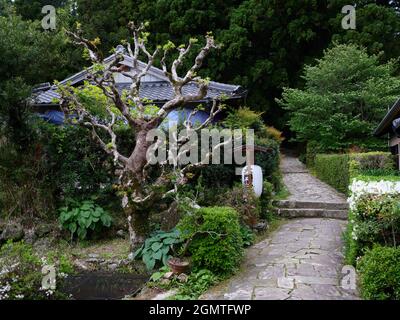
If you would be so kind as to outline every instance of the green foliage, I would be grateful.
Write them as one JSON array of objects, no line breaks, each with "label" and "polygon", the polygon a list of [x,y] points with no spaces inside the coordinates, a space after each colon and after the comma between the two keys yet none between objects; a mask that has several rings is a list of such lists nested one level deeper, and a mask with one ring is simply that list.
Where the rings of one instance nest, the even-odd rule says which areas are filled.
[{"label": "green foliage", "polygon": [[71,240],[75,234],[82,240],[86,238],[88,234],[88,231],[97,232],[103,227],[111,227],[112,217],[101,207],[97,205],[91,200],[86,200],[80,203],[73,201],[68,205],[60,209],[60,213],[59,220],[62,227],[71,233]]},{"label": "green foliage", "polygon": [[166,273],[170,271],[169,267],[167,266],[163,266],[157,271],[152,274],[150,278],[150,281],[154,282],[158,282]]},{"label": "green foliage", "polygon": [[113,181],[111,174],[114,167],[103,150],[96,145],[90,138],[87,129],[77,126],[70,125],[62,126],[57,126],[41,121],[37,125],[37,130],[40,134],[39,142],[42,150],[41,157],[47,159],[46,164],[46,174],[47,182],[54,187],[55,196],[62,199],[73,198],[77,200],[86,198],[96,195],[105,198],[107,195],[107,202],[103,204],[108,204],[114,196],[111,187]]},{"label": "green foliage", "polygon": [[350,181],[349,170],[349,156],[346,154],[336,154],[328,155],[318,154],[315,158],[314,165],[314,169],[316,174],[318,178],[327,183],[339,191],[343,193],[347,193]]},{"label": "green foliage", "polygon": [[199,298],[201,294],[205,292],[210,287],[218,281],[218,277],[210,271],[206,269],[202,269],[198,271],[191,273],[189,277],[187,282],[179,286],[178,293],[172,299],[179,300],[195,300]]},{"label": "green foliage", "polygon": [[265,219],[269,222],[272,218],[273,214],[273,208],[272,201],[274,193],[274,185],[266,180],[264,180],[263,185],[263,190],[261,195],[259,199],[260,217]]},{"label": "green foliage", "polygon": [[385,109],[381,106],[390,106],[397,98],[397,93],[400,87],[400,80],[394,76],[396,69],[394,60],[381,65],[377,56],[369,55],[364,49],[360,49],[354,45],[335,45],[332,49],[326,50],[323,58],[319,60],[315,66],[306,66],[304,78],[306,85],[304,90],[284,88],[283,97],[279,102],[290,114],[289,125],[296,134],[297,141],[317,141],[325,151],[345,150],[355,145],[364,149],[384,148],[384,143],[370,134],[385,114]]},{"label": "green foliage", "polygon": [[245,225],[240,225],[240,230],[244,247],[248,247],[252,245],[254,243],[255,239],[255,235],[249,227]]},{"label": "green foliage", "polygon": [[74,270],[70,267],[65,267],[71,264],[65,256],[58,256],[54,253],[52,257],[39,257],[33,250],[32,246],[21,242],[14,243],[9,241],[0,248],[0,300],[8,299],[13,300],[20,300],[22,299],[29,300],[63,299],[67,298],[65,294],[57,290],[41,290],[43,275],[41,272],[42,266],[50,264],[54,265],[56,269],[57,279],[57,288],[59,288],[63,280],[64,273],[69,273]]},{"label": "green foliage", "polygon": [[373,300],[400,300],[400,248],[375,246],[372,250],[368,250],[357,265],[360,277],[360,283],[361,295],[364,299]]},{"label": "green foliage", "polygon": [[227,274],[236,270],[240,262],[243,251],[242,237],[240,231],[239,218],[238,214],[234,209],[227,207],[210,207],[196,210],[193,214],[188,214],[182,218],[177,227],[181,232],[183,238],[188,244],[188,251],[192,256],[193,267],[196,269],[206,268],[217,274]]},{"label": "green foliage", "polygon": [[354,215],[354,214],[350,209],[348,216],[348,222],[346,226],[345,232],[343,233],[344,245],[344,252],[345,260],[346,264],[353,265],[355,265],[358,257],[361,251],[361,247],[359,243],[354,237],[353,232],[353,228],[355,224]]},{"label": "green foliage", "polygon": [[279,189],[279,180],[275,180],[280,178],[275,175],[279,175],[279,171],[280,153],[279,148],[280,146],[278,142],[272,139],[266,138],[260,138],[256,137],[255,141],[255,145],[269,149],[267,152],[261,152],[255,151],[255,164],[260,166],[262,169],[264,179],[267,179],[271,181],[276,189]]},{"label": "green foliage", "polygon": [[310,168],[314,168],[315,164],[315,158],[317,154],[322,153],[323,153],[323,149],[320,144],[316,141],[315,141],[312,140],[307,142],[306,151],[306,156],[305,161],[306,165]]},{"label": "green foliage", "polygon": [[261,113],[257,113],[251,110],[247,107],[242,107],[236,110],[231,111],[223,122],[223,125],[231,129],[249,129],[247,128],[253,129],[256,131],[260,131],[264,126],[261,116]]},{"label": "green foliage", "polygon": [[165,267],[169,258],[171,258],[171,253],[174,249],[174,246],[179,244],[182,242],[179,230],[175,230],[175,229],[169,232],[159,231],[155,232],[152,236],[145,240],[145,242],[134,254],[134,258],[141,258],[145,264],[147,269],[150,270],[154,269],[157,263],[162,263]]},{"label": "green foliage", "polygon": [[350,222],[347,228],[345,236],[346,250],[346,262],[354,264],[357,257],[361,256],[367,248],[372,248],[374,244],[380,244],[388,246],[397,246],[400,238],[400,197],[397,195],[363,195],[357,201],[355,209],[350,212],[349,218]]},{"label": "green foliage", "polygon": [[238,185],[233,188],[220,197],[220,203],[226,206],[234,208],[239,215],[240,222],[250,227],[255,225],[258,221],[260,213],[260,206],[259,199],[254,193],[252,189],[243,187],[242,185]]},{"label": "green foliage", "polygon": [[394,167],[394,159],[392,155],[386,152],[370,152],[366,153],[334,154],[316,154],[313,168],[318,178],[327,183],[342,193],[348,193],[348,187],[352,178],[362,175],[373,176],[383,176],[396,174]]},{"label": "green foliage", "polygon": [[0,143],[0,217],[9,218],[13,216],[38,217],[51,217],[54,212],[55,204],[52,185],[47,180],[47,162],[43,159],[35,157],[35,147],[34,145],[23,153],[14,143]]},{"label": "green foliage", "polygon": [[[398,1],[382,1],[390,4],[387,6],[377,5],[371,1],[358,1],[357,6],[357,28],[354,30],[343,30],[340,23],[342,16],[338,15],[335,21],[335,28],[333,29],[336,33],[333,37],[333,41],[338,41],[342,43],[356,43],[367,48],[369,53],[376,54],[382,54],[382,59],[397,58],[399,55],[400,47],[397,41],[394,41],[394,34],[400,30],[400,22],[396,11],[392,8],[398,6]],[[385,24],[381,22],[385,20]]]}]

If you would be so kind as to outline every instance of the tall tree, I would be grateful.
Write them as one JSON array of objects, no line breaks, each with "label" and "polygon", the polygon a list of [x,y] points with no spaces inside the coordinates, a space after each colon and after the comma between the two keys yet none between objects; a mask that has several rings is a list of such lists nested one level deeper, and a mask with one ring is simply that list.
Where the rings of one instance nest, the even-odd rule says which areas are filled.
[{"label": "tall tree", "polygon": [[[217,46],[212,36],[207,34],[205,44],[198,52],[192,66],[184,72],[178,69],[191,51],[197,40],[191,39],[187,45],[176,47],[170,42],[163,47],[163,54],[161,62],[164,73],[169,80],[174,92],[174,97],[166,102],[160,107],[153,105],[146,99],[139,95],[139,91],[141,80],[148,72],[160,50],[160,46],[153,52],[148,51],[146,45],[147,34],[144,30],[145,25],[141,24],[137,26],[132,21],[129,25],[131,41],[127,41],[127,51],[133,62],[133,66],[137,65],[139,55],[143,54],[146,58],[146,66],[133,74],[124,71],[118,64],[124,60],[124,56],[118,52],[110,63],[104,64],[103,55],[97,46],[101,42],[97,40],[91,41],[83,37],[82,32],[78,29],[76,33],[68,32],[76,43],[84,46],[93,63],[93,68],[89,69],[89,77],[94,85],[86,83],[83,88],[74,88],[68,85],[58,87],[62,96],[60,103],[65,113],[73,113],[77,115],[77,123],[89,128],[94,139],[114,161],[120,168],[118,180],[118,188],[127,217],[131,243],[133,247],[144,241],[147,231],[148,217],[149,211],[142,209],[161,199],[166,193],[171,194],[177,191],[176,187],[187,182],[187,175],[191,169],[202,164],[201,162],[185,166],[175,165],[176,171],[176,177],[161,164],[162,168],[156,176],[149,174],[151,167],[148,152],[153,143],[148,135],[151,130],[156,129],[167,116],[171,112],[185,104],[201,100],[207,95],[209,81],[198,76],[198,71],[207,55]],[[117,145],[117,133],[116,128],[127,124],[131,135],[135,140],[135,146],[126,154],[122,154]],[[209,118],[201,125],[193,127],[186,121],[187,136],[208,125],[216,114],[220,112],[221,106],[215,98],[211,109]],[[133,80],[129,91],[120,93],[116,85],[114,75],[119,73]],[[198,84],[198,90],[196,94],[185,94],[182,87],[190,82]],[[176,141],[178,146],[187,143],[189,138],[180,134]],[[167,65],[165,58],[173,53],[174,58],[171,67]],[[85,103],[88,94],[97,101],[97,105]],[[162,144],[166,141],[158,139],[156,144]],[[179,156],[184,153],[179,153],[175,159],[179,164]],[[205,157],[200,161],[208,161]]]},{"label": "tall tree", "polygon": [[315,66],[306,66],[304,77],[306,83],[305,90],[285,88],[282,99],[278,101],[290,114],[290,127],[295,132],[297,141],[316,141],[325,151],[342,151],[353,146],[369,149],[384,148],[384,142],[372,136],[372,132],[384,115],[387,109],[397,99],[400,88],[400,79],[393,75],[397,69],[394,60],[381,65],[377,56],[369,55],[365,49],[360,49],[353,45],[337,45],[331,49],[327,50],[324,55]]}]

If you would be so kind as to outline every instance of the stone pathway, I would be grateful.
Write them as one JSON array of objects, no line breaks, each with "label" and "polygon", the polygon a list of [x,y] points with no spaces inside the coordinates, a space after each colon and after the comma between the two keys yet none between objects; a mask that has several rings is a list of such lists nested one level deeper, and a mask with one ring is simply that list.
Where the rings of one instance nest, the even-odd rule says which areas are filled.
[{"label": "stone pathway", "polygon": [[283,225],[269,238],[253,246],[247,250],[244,263],[242,267],[243,271],[233,277],[223,288],[215,288],[201,298],[210,300],[318,300],[357,299],[355,292],[347,291],[341,288],[340,283],[343,260],[341,235],[345,226],[345,221],[331,219],[308,218],[304,219],[294,219]]},{"label": "stone pathway", "polygon": [[287,199],[275,202],[274,205],[278,208],[277,213],[282,216],[291,218],[302,217],[320,217],[333,218],[347,220],[348,212],[348,205],[345,196],[310,174],[304,165],[295,157],[287,155],[282,155],[281,168],[283,176],[283,180],[290,194]]},{"label": "stone pathway", "polygon": [[[343,249],[342,236],[346,223],[342,220],[323,218],[295,218],[284,224],[269,238],[253,246],[247,250],[241,272],[232,278],[224,285],[215,288],[203,295],[201,299],[212,300],[236,300],[240,299],[249,300],[319,300],[358,299],[355,291],[345,291],[340,285],[342,276],[341,272],[343,265]],[[303,207],[310,210],[307,206],[316,207],[322,212],[330,211],[329,205],[346,209],[345,197],[337,192],[308,173],[305,167],[296,158],[285,156],[281,165],[284,181],[291,194],[286,204]]]},{"label": "stone pathway", "polygon": [[300,201],[332,203],[345,203],[346,199],[344,195],[339,193],[333,188],[319,180],[308,172],[304,164],[303,164],[295,157],[283,154],[280,167],[283,175],[283,181],[291,195],[285,200],[292,201]]}]

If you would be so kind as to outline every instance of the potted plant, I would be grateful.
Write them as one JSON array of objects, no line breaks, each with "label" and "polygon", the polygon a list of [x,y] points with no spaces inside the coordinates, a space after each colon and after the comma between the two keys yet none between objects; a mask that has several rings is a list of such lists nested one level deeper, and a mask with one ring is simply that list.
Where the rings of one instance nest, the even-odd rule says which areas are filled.
[{"label": "potted plant", "polygon": [[173,273],[176,274],[187,273],[187,272],[189,269],[190,264],[189,261],[183,258],[179,257],[171,257],[167,262],[168,265]]}]

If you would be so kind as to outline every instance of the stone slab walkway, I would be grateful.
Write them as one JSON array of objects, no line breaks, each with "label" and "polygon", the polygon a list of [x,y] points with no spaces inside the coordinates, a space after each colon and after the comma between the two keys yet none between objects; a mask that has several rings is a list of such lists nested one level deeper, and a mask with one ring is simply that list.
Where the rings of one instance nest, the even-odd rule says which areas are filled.
[{"label": "stone slab walkway", "polygon": [[[251,300],[319,300],[358,299],[355,291],[346,291],[341,286],[343,259],[343,250],[342,235],[347,221],[324,218],[296,218],[289,221],[283,225],[267,239],[255,245],[248,249],[242,267],[242,271],[223,285],[213,289],[202,296],[202,299],[211,300]],[[288,200],[295,202],[302,202],[335,203],[344,204],[346,201],[345,197],[327,185],[311,175],[299,160],[290,156],[284,156],[281,163],[284,182],[291,194]]]},{"label": "stone slab walkway", "polygon": [[295,157],[283,154],[280,167],[283,175],[283,180],[290,194],[287,200],[292,201],[307,201],[339,203],[345,203],[346,200],[345,196],[336,191],[336,190],[318,179],[309,173],[305,166]]},{"label": "stone slab walkway", "polygon": [[340,281],[342,276],[341,271],[343,265],[342,244],[341,235],[345,226],[345,221],[330,219],[310,218],[312,219],[294,219],[283,225],[269,238],[253,246],[247,250],[244,263],[242,267],[242,271],[222,287],[213,289],[201,298],[208,300],[319,300],[357,299],[355,292],[345,290],[341,288]]}]

